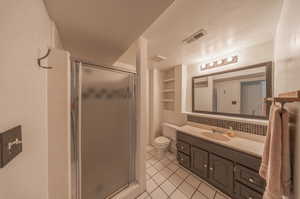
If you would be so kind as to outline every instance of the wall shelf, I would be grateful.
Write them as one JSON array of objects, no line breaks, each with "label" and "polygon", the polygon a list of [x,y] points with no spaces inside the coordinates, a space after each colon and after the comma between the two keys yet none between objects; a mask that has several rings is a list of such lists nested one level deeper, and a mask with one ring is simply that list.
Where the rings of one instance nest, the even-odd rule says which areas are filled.
[{"label": "wall shelf", "polygon": [[278,97],[266,98],[265,101],[269,101],[283,103],[300,102],[300,91],[292,91],[294,92],[281,93]]},{"label": "wall shelf", "polygon": [[175,81],[175,79],[173,78],[169,78],[171,79],[166,79],[162,81],[166,83]]},{"label": "wall shelf", "polygon": [[173,89],[164,89],[162,92],[164,93],[175,92],[175,90]]},{"label": "wall shelf", "polygon": [[175,101],[172,99],[165,99],[163,100],[162,101],[162,102],[166,103],[170,103]]}]

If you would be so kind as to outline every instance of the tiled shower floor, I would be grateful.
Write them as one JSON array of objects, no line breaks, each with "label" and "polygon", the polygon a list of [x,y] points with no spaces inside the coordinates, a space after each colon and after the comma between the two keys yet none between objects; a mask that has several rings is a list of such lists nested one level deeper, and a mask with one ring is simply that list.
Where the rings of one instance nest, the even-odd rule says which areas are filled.
[{"label": "tiled shower floor", "polygon": [[147,146],[146,165],[146,176],[147,180],[146,187],[146,191],[136,199],[168,199],[166,198],[177,199],[229,199],[229,197],[225,195],[212,186],[208,184],[190,172],[179,165],[174,154],[168,153],[162,159],[158,159],[155,154],[154,148],[150,146]]}]

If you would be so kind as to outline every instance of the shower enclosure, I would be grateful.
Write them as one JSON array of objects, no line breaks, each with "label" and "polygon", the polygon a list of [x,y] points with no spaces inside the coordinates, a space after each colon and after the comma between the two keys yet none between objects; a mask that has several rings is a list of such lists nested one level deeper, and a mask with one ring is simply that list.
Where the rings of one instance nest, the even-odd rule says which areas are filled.
[{"label": "shower enclosure", "polygon": [[72,136],[71,151],[72,159],[71,163],[72,169],[72,199],[96,199],[109,198],[115,195],[135,181],[135,147],[136,141],[135,108],[135,73],[119,70],[113,68],[88,64],[75,61],[72,63],[71,80],[72,89],[71,93],[72,109],[71,113],[72,123]]}]

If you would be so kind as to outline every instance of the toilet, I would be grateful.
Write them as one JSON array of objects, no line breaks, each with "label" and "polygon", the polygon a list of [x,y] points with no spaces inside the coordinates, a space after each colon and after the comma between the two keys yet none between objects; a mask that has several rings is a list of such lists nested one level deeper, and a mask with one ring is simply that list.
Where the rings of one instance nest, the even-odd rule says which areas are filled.
[{"label": "toilet", "polygon": [[162,126],[163,131],[162,132],[162,136],[156,137],[154,140],[154,147],[158,158],[163,158],[165,154],[169,149],[172,151],[173,151],[173,146],[175,142],[176,138],[176,129],[171,127],[173,126],[167,123],[163,123]]}]

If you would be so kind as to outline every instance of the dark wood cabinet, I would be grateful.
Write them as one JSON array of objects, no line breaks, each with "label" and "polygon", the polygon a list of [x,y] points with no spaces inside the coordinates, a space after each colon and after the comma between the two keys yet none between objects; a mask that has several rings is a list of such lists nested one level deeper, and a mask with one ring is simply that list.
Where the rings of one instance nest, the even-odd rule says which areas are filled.
[{"label": "dark wood cabinet", "polygon": [[179,152],[177,154],[177,159],[180,164],[186,168],[190,169],[190,157],[187,155],[183,153]]},{"label": "dark wood cabinet", "polygon": [[261,161],[261,158],[256,157],[212,142],[207,140],[192,136],[178,131],[177,134],[177,159],[180,164],[219,189],[230,196],[235,199],[261,199],[265,188],[265,181],[259,176],[258,172]]},{"label": "dark wood cabinet", "polygon": [[191,147],[191,170],[199,176],[203,178],[208,178],[208,152],[195,147]]},{"label": "dark wood cabinet", "polygon": [[265,187],[266,184],[264,179],[260,177],[260,175],[256,172],[241,165],[236,165],[235,174],[235,179],[240,182],[244,184],[257,191],[262,192],[264,191]]},{"label": "dark wood cabinet", "polygon": [[251,189],[248,187],[238,182],[236,182],[235,185],[235,195],[234,197],[238,199],[262,199],[262,194],[257,192],[252,189]]},{"label": "dark wood cabinet", "polygon": [[228,160],[213,154],[209,154],[209,178],[212,184],[214,185],[228,194],[232,194],[233,192],[233,188],[234,174],[233,176],[234,170],[234,165],[232,161]]},{"label": "dark wood cabinet", "polygon": [[179,151],[188,155],[190,154],[190,144],[187,143],[183,141],[178,140],[176,146],[178,151]]}]

